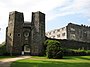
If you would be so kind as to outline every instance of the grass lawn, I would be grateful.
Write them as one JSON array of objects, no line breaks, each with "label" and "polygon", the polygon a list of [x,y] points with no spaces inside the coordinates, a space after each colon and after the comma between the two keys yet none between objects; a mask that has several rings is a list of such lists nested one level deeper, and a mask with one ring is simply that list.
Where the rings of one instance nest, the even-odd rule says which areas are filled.
[{"label": "grass lawn", "polygon": [[11,67],[90,67],[90,56],[67,56],[62,59],[49,59],[45,57],[41,57],[33,56],[32,57],[28,59],[20,60],[16,61],[11,64]]},{"label": "grass lawn", "polygon": [[3,59],[6,58],[4,59],[9,58],[15,58],[15,56],[0,56],[0,59]]}]

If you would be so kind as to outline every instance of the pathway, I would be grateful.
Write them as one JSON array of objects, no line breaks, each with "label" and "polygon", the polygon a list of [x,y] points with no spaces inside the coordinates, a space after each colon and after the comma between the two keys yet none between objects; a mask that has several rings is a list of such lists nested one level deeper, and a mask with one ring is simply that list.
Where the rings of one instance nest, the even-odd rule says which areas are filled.
[{"label": "pathway", "polygon": [[20,57],[13,58],[1,59],[0,60],[0,67],[10,67],[10,64],[15,61],[18,60],[29,58],[31,57],[29,56],[18,56]]}]

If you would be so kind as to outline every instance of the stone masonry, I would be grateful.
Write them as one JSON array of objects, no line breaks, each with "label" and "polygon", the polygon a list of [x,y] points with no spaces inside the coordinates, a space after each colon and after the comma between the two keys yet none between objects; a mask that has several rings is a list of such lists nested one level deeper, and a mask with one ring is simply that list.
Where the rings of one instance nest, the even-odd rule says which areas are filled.
[{"label": "stone masonry", "polygon": [[6,30],[6,44],[7,52],[11,55],[20,55],[24,53],[25,55],[25,52],[30,54],[31,55],[43,55],[43,50],[44,52],[43,47],[43,43],[45,39],[45,14],[39,11],[35,12],[32,12],[32,18],[31,22],[26,22],[24,21],[24,17],[23,13],[15,11],[11,12],[9,14],[8,28],[7,26]]},{"label": "stone masonry", "polygon": [[83,25],[79,25],[71,23],[68,24],[68,25],[62,28],[53,30],[46,33],[46,36],[49,38],[60,39],[73,40],[77,41],[90,43],[90,27],[88,26]]}]

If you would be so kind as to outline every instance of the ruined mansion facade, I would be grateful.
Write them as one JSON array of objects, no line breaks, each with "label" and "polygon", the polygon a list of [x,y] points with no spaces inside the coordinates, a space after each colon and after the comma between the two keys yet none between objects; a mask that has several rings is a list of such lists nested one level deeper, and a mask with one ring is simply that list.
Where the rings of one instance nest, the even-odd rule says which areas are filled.
[{"label": "ruined mansion facade", "polygon": [[11,55],[15,54],[16,55],[20,55],[23,53],[21,52],[26,52],[27,54],[27,52],[31,55],[43,55],[43,51],[44,51],[43,47],[43,43],[45,39],[45,14],[39,11],[35,12],[32,12],[32,17],[31,22],[26,22],[24,21],[24,17],[23,13],[15,11],[11,12],[9,14],[8,28],[7,26],[6,30],[6,46],[7,52],[11,54]]},{"label": "ruined mansion facade", "polygon": [[47,38],[49,39],[56,40],[60,41],[61,45],[62,48],[73,49],[81,49],[90,50],[90,26],[81,25],[70,23],[66,26],[58,29],[52,30],[46,33]]},{"label": "ruined mansion facade", "polygon": [[88,26],[83,25],[79,25],[71,23],[68,24],[68,25],[62,28],[53,30],[46,33],[46,35],[48,38],[61,39],[72,40],[81,42],[85,42],[90,43],[90,27]]}]

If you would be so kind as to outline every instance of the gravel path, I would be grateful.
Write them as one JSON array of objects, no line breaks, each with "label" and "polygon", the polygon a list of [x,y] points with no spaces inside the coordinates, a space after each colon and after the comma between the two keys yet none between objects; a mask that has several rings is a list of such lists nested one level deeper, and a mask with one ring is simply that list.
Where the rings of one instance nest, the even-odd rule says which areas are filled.
[{"label": "gravel path", "polygon": [[13,58],[1,59],[0,60],[0,67],[10,67],[10,64],[15,61],[18,60],[29,58],[31,57],[29,56],[18,56],[20,57]]}]

